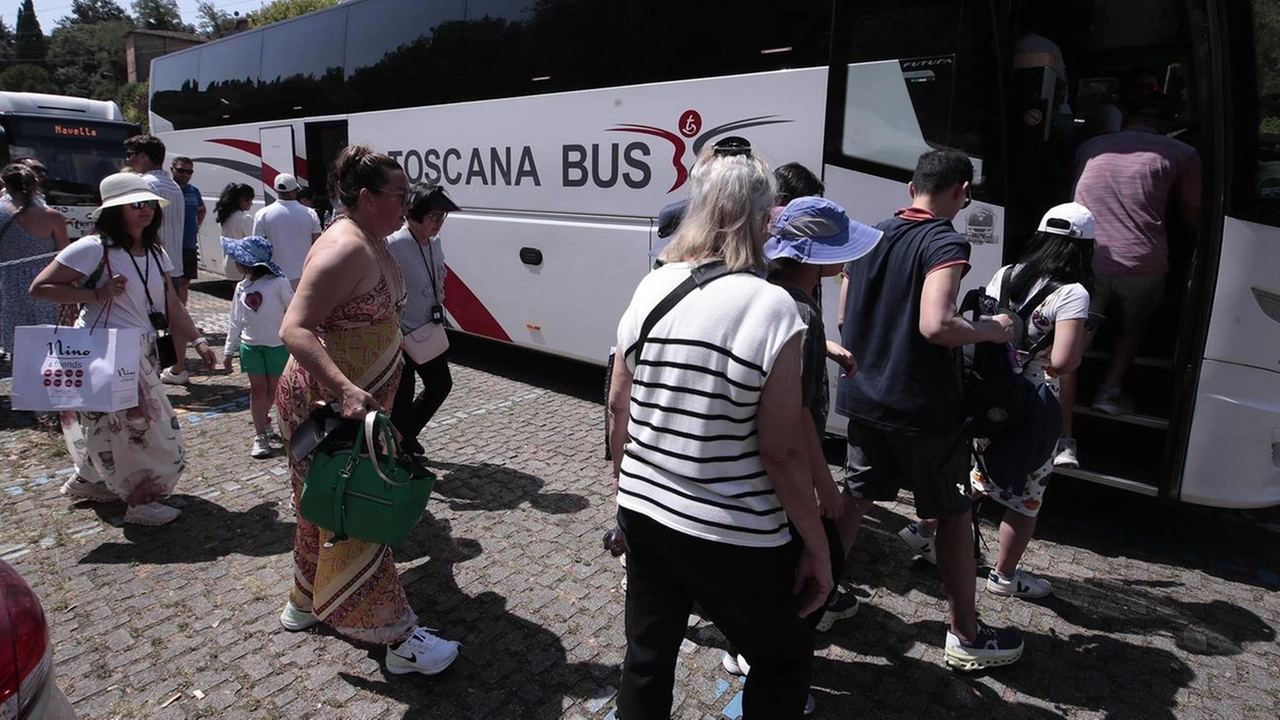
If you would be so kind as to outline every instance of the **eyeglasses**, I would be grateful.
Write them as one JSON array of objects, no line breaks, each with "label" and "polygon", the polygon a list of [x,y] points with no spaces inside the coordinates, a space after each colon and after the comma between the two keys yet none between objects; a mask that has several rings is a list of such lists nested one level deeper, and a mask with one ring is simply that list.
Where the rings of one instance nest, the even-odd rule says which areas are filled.
[{"label": "eyeglasses", "polygon": [[971,188],[966,188],[965,193],[965,197],[962,209],[968,208],[972,204],[973,200],[971,190]]},{"label": "eyeglasses", "polygon": [[386,191],[382,190],[376,191],[380,194],[383,194],[394,197],[398,197],[402,207],[407,207],[410,205],[412,192],[406,188],[405,190],[393,191]]},{"label": "eyeglasses", "polygon": [[444,211],[435,211],[433,212],[429,212],[424,215],[424,219],[436,222],[443,222],[448,216],[450,212]]},{"label": "eyeglasses", "polygon": [[135,210],[140,210],[144,208],[148,208],[155,210],[159,208],[159,201],[155,200],[144,200],[140,201],[136,201],[129,203],[129,207]]},{"label": "eyeglasses", "polygon": [[713,153],[717,156],[723,157],[742,156],[752,157],[752,147],[747,139],[737,136],[730,136],[717,141],[713,146]]}]

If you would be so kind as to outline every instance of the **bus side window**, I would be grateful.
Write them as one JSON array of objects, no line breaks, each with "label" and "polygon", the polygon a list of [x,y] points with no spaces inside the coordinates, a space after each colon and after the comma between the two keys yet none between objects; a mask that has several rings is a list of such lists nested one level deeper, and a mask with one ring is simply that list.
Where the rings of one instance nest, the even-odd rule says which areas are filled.
[{"label": "bus side window", "polygon": [[828,163],[903,181],[908,180],[920,154],[931,149],[957,149],[969,155],[975,165],[975,196],[996,203],[1001,195],[999,172],[1000,114],[998,52],[989,0],[934,0],[906,3],[895,0],[863,0],[837,4],[832,77],[830,87],[827,150]]}]

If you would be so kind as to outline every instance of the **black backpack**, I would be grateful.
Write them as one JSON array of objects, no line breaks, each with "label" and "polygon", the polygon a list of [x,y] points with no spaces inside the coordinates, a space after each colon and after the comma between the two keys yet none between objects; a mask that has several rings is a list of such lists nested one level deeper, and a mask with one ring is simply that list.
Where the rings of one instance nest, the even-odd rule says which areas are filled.
[{"label": "black backpack", "polygon": [[[996,439],[1022,417],[1037,391],[1035,384],[1023,377],[1016,351],[1024,350],[1034,354],[1051,342],[1050,332],[1032,347],[1023,347],[1025,340],[1016,347],[1010,343],[974,343],[970,357],[966,357],[963,378],[963,398],[968,423],[974,437]],[[960,312],[973,320],[1011,310],[1007,295],[1013,267],[1005,268],[1001,284],[1001,298],[992,298],[981,288],[970,290],[960,308]],[[1025,329],[1033,312],[1061,284],[1050,281],[1014,312]]]}]

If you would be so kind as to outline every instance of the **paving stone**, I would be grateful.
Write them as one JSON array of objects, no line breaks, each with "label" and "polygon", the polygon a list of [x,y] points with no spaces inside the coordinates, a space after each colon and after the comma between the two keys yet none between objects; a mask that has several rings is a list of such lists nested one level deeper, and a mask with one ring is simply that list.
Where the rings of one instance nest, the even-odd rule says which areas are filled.
[{"label": "paving stone", "polygon": [[[70,467],[60,435],[0,402],[0,529],[0,550],[41,595],[49,619],[59,680],[81,717],[374,718],[613,718],[624,653],[622,567],[600,547],[600,537],[613,523],[612,483],[601,453],[600,369],[458,337],[451,352],[455,389],[422,437],[439,480],[425,521],[396,553],[410,600],[428,624],[464,644],[459,662],[438,677],[389,676],[381,669],[381,650],[351,644],[328,632],[284,633],[276,619],[290,587],[293,519],[284,457],[253,461],[245,376],[197,372],[190,387],[167,387],[187,441],[189,466],[173,500],[185,514],[169,528],[143,529],[119,526],[123,506],[71,504],[57,492]],[[979,594],[978,609],[990,624],[1021,626],[1027,635],[1027,654],[1018,665],[973,677],[955,675],[940,665],[946,603],[936,570],[912,558],[894,535],[915,516],[909,494],[870,512],[844,575],[863,599],[862,611],[819,638],[813,676],[820,717],[945,718],[1273,718],[1280,715],[1280,580],[1277,536],[1238,514],[1157,503],[1097,486],[1056,480],[1023,564],[1054,582],[1056,596],[1034,603]],[[672,717],[723,720],[740,711],[742,681],[724,676],[719,663],[723,638],[709,623],[694,620],[680,658]],[[224,333],[229,283],[196,283],[191,308],[198,325]],[[981,526],[988,558],[997,548],[998,514],[988,514]]]}]

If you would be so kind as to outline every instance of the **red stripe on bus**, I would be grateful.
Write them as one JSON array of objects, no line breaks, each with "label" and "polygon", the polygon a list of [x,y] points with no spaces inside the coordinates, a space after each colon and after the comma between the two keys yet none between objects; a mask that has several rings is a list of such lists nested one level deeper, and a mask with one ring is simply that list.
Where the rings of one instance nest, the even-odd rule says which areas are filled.
[{"label": "red stripe on bus", "polygon": [[511,343],[510,337],[479,299],[454,271],[446,266],[445,286],[446,300],[445,305],[462,330],[487,337]]},{"label": "red stripe on bus", "polygon": [[[245,140],[229,138],[230,139],[212,139],[208,142],[222,145],[243,151],[261,159],[261,144]],[[298,179],[308,180],[308,164],[305,158],[294,156],[294,173]],[[263,168],[263,183],[270,186],[279,171],[272,169],[268,175],[268,167],[264,163]]]}]

